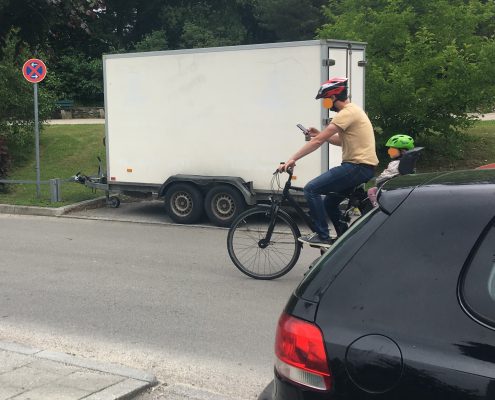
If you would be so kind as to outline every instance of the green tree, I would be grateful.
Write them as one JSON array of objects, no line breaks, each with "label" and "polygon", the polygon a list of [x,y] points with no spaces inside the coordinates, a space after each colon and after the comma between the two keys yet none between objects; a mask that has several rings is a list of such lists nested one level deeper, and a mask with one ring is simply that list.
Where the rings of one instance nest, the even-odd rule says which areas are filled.
[{"label": "green tree", "polygon": [[[22,54],[26,55],[25,60],[32,57],[42,58],[47,65],[49,72],[45,81],[39,86],[49,90],[56,89],[55,93],[60,92],[73,92],[75,98],[82,98],[87,102],[92,102],[96,97],[100,103],[102,95],[101,84],[101,54],[107,47],[99,38],[93,35],[90,27],[101,11],[103,6],[103,0],[26,0],[21,2],[16,0],[0,0],[0,61],[7,66],[12,64],[12,56],[17,58]],[[7,90],[0,94],[0,101],[8,105],[12,97],[3,97],[8,95]],[[7,42],[13,39],[9,35],[14,28],[18,39],[12,49],[12,43]],[[44,89],[45,102],[50,101],[51,108],[55,99],[52,95],[47,97]],[[77,63],[69,64],[66,57],[73,57]],[[72,81],[71,77],[77,73],[81,73],[80,77]],[[98,73],[93,73],[96,68]],[[4,48],[8,53],[4,54]]]},{"label": "green tree", "polygon": [[47,89],[53,93],[59,99],[72,99],[81,104],[95,105],[96,104],[103,104],[103,87],[102,64],[101,58],[90,58],[81,53],[59,55],[57,61],[50,69],[46,83]]},{"label": "green tree", "polygon": [[171,0],[164,3],[160,1],[151,1],[129,0],[122,2],[112,0],[105,11],[105,18],[110,18],[114,25],[118,20],[118,26],[122,26],[126,29],[113,28],[119,38],[116,46],[128,50],[155,50],[235,45],[264,41],[263,32],[255,16],[254,0],[212,0],[207,2],[200,0]]},{"label": "green tree", "polygon": [[89,23],[97,16],[97,12],[103,5],[103,0],[25,0],[21,1],[15,0],[0,0],[0,40],[3,41],[12,28],[19,28],[18,37],[31,48],[46,51],[50,40],[52,44],[63,39],[66,34],[67,30],[78,30],[89,33]]},{"label": "green tree", "polygon": [[315,38],[317,28],[321,26],[325,21],[321,8],[328,1],[324,0],[258,0],[255,4],[256,16],[260,21],[260,25],[270,33],[270,39],[273,41],[288,41],[307,40]]},{"label": "green tree", "polygon": [[133,47],[137,51],[153,51],[164,50],[168,49],[168,42],[166,33],[162,30],[157,30],[159,31],[154,31],[147,35]]},{"label": "green tree", "polygon": [[242,0],[214,0],[209,2],[194,0],[187,1],[170,1],[162,9],[160,15],[163,26],[167,33],[170,48],[187,48],[238,45],[246,43],[250,36],[245,24],[251,9],[249,2]]},{"label": "green tree", "polygon": [[[30,58],[25,50],[20,52],[17,49],[26,46],[18,39],[17,31],[13,31],[5,37],[5,45],[2,50],[3,56],[0,62],[0,135],[2,145],[3,173],[6,174],[5,160],[13,159],[17,161],[23,161],[27,153],[33,152],[34,133],[33,85],[25,80],[21,71],[24,62]],[[50,93],[45,90],[43,81],[39,85],[39,115],[40,121],[46,120],[52,111],[53,98]]]},{"label": "green tree", "polygon": [[154,31],[161,30],[159,14],[163,2],[159,0],[105,0],[103,5],[96,13],[97,17],[88,24],[90,31],[107,47],[102,51],[128,51],[132,49],[133,44],[139,42]]},{"label": "green tree", "polygon": [[322,25],[321,5],[327,0],[166,0],[62,0],[0,0],[0,61],[7,34],[13,28],[18,29],[19,42],[15,51],[17,55],[27,49],[31,56],[39,57],[42,53],[49,72],[44,85],[60,98],[71,98],[82,104],[101,104],[103,94],[101,63],[102,54],[119,52],[142,51],[235,45],[287,40],[301,40],[314,38],[315,27]]},{"label": "green tree", "polygon": [[366,87],[366,107],[374,125],[383,135],[382,140],[397,132],[407,133],[422,140],[438,141],[448,151],[454,151],[455,147],[449,149],[447,143],[455,143],[461,132],[474,121],[469,113],[493,110],[495,103],[495,75],[492,70],[495,59],[495,39],[494,34],[495,2],[478,0],[417,0],[413,2],[406,0],[331,0],[324,12],[328,22],[320,29],[319,36],[323,38],[366,40],[368,61]]}]

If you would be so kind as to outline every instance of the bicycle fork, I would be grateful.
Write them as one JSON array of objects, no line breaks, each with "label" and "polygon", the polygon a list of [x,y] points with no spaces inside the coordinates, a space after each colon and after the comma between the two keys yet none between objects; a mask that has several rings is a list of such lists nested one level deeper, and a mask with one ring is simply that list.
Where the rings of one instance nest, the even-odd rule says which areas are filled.
[{"label": "bicycle fork", "polygon": [[276,221],[276,217],[278,213],[280,206],[277,202],[272,202],[270,209],[270,222],[265,237],[259,240],[258,245],[261,249],[265,249],[270,243],[273,232],[275,228]]}]

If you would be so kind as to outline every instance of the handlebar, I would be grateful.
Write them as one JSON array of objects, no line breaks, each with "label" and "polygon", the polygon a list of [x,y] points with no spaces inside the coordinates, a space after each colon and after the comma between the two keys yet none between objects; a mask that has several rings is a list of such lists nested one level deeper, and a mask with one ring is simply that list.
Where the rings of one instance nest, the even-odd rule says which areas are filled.
[{"label": "handlebar", "polygon": [[[277,168],[274,172],[273,175],[275,175],[279,173],[287,172],[289,175],[289,177],[292,177],[293,173],[293,168],[289,168],[285,171],[279,171]],[[285,163],[281,163],[279,164],[283,164]]]}]

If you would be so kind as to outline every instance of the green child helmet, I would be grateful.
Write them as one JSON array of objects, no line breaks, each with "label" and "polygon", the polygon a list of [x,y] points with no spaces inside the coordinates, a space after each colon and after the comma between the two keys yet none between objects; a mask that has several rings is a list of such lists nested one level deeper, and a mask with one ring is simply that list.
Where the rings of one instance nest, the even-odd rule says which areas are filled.
[{"label": "green child helmet", "polygon": [[410,150],[414,148],[414,139],[411,137],[407,135],[401,134],[396,134],[388,139],[387,144],[386,142],[386,147],[393,147],[399,149],[403,149]]}]

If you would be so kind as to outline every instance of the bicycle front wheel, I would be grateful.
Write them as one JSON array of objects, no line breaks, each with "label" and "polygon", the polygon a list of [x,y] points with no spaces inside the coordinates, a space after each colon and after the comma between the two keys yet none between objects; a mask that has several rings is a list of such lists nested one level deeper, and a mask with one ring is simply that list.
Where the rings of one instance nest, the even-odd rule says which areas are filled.
[{"label": "bicycle front wheel", "polygon": [[289,272],[297,262],[301,249],[301,243],[297,241],[300,234],[297,225],[286,213],[279,212],[274,216],[275,220],[274,230],[269,241],[265,240],[272,216],[270,207],[257,207],[248,210],[239,215],[233,223],[228,233],[227,244],[229,256],[237,268],[245,274],[253,278],[266,280],[278,278]]}]

